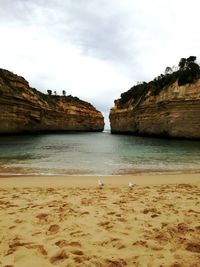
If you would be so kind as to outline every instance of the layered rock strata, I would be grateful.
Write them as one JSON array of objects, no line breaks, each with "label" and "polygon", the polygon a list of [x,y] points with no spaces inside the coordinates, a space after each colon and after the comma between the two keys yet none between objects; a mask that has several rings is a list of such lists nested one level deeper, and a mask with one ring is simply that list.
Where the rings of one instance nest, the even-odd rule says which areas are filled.
[{"label": "layered rock strata", "polygon": [[101,113],[90,104],[75,97],[69,96],[62,96],[46,95],[29,86],[29,83],[24,78],[4,69],[0,69],[0,134],[14,134],[28,132],[66,131],[102,131],[104,127],[104,119]]},{"label": "layered rock strata", "polygon": [[110,115],[109,115],[111,126],[111,133],[130,133],[139,135],[158,136],[162,136],[179,138],[200,139],[200,78],[193,83],[182,85],[180,87],[177,80],[171,84],[161,89],[155,96],[151,87],[147,88],[142,94],[136,97],[129,97],[128,102],[121,99],[115,100],[115,106],[110,111]]}]

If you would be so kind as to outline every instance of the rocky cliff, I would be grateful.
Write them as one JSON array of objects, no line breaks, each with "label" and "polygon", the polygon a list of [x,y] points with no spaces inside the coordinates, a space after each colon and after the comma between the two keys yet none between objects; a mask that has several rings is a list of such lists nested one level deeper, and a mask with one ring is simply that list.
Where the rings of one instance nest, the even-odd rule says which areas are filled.
[{"label": "rocky cliff", "polygon": [[75,97],[69,96],[62,96],[46,95],[29,86],[29,83],[24,78],[4,69],[0,69],[0,134],[13,134],[26,132],[51,131],[102,131],[104,127],[104,119],[101,113],[95,109],[92,105]]},{"label": "rocky cliff", "polygon": [[200,80],[199,69],[195,65],[196,71],[186,69],[176,71],[173,73],[161,76],[148,83],[143,83],[132,88],[128,91],[122,94],[120,99],[115,100],[115,106],[110,111],[111,133],[130,133],[139,135],[158,136],[162,136],[179,138],[200,139]]}]

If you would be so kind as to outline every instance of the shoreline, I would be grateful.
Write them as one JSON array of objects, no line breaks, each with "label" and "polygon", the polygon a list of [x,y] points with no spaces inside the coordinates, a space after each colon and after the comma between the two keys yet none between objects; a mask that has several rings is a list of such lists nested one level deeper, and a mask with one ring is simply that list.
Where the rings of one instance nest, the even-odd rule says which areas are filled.
[{"label": "shoreline", "polygon": [[106,176],[98,175],[49,175],[28,175],[6,176],[0,176],[0,188],[7,187],[97,187],[97,183],[98,179],[102,179],[105,184],[105,188],[110,187],[127,187],[128,183],[131,181],[138,185],[147,186],[147,185],[180,184],[184,183],[189,184],[200,184],[200,173],[183,173],[179,174],[170,174],[138,175],[104,175]]},{"label": "shoreline", "polygon": [[106,177],[104,176],[152,176],[159,175],[157,176],[168,175],[174,175],[189,174],[187,175],[194,174],[200,174],[200,169],[145,169],[122,169],[116,172],[110,173],[97,173],[92,171],[79,169],[69,170],[58,169],[51,171],[53,172],[48,172],[45,168],[44,170],[40,169],[16,167],[8,167],[0,166],[0,179],[3,177],[22,177],[27,176],[25,177],[47,176],[51,177],[52,176],[59,176],[63,177],[76,176],[89,176],[93,177],[100,176]]}]

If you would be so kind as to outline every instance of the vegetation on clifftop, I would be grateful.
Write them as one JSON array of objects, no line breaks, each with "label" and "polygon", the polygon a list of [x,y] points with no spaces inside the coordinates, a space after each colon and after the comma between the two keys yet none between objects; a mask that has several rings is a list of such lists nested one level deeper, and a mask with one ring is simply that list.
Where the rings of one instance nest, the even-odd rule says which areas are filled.
[{"label": "vegetation on clifftop", "polygon": [[94,108],[90,103],[80,99],[71,95],[66,95],[68,96],[63,95],[61,96],[56,94],[52,95],[48,95],[41,92],[33,88],[32,88],[36,93],[46,101],[49,103],[54,104],[55,104],[59,101],[68,102],[66,103],[77,105],[81,105],[90,108]]},{"label": "vegetation on clifftop", "polygon": [[127,91],[121,94],[121,98],[118,101],[118,106],[122,106],[130,100],[133,99],[136,101],[141,101],[149,91],[150,91],[152,95],[158,95],[165,87],[169,86],[175,82],[176,81],[178,81],[178,86],[184,85],[188,83],[190,84],[195,82],[196,80],[200,78],[200,67],[198,63],[196,63],[196,58],[195,56],[191,56],[187,58],[181,58],[179,62],[178,67],[166,67],[165,72],[165,73],[157,77],[153,80],[147,83],[145,82],[138,84],[134,86]]},{"label": "vegetation on clifftop", "polygon": [[[3,69],[0,68],[0,79],[2,79],[7,88],[7,90],[12,90],[16,95],[20,95],[24,92],[23,91],[25,88],[31,91],[39,97],[48,103],[52,105],[56,105],[59,101],[62,101],[71,104],[82,106],[89,108],[91,108],[97,110],[89,103],[71,95],[66,96],[66,92],[64,89],[62,92],[63,96],[57,95],[56,90],[54,95],[53,95],[51,90],[47,90],[48,95],[41,92],[34,88],[30,87],[28,82],[22,77],[7,70]],[[6,88],[4,88],[4,92],[0,90],[0,94],[2,94],[5,92]]]}]

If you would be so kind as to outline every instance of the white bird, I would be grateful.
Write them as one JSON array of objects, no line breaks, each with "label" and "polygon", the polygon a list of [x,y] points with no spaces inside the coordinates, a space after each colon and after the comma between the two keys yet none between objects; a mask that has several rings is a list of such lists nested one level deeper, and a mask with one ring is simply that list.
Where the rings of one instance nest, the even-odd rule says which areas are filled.
[{"label": "white bird", "polygon": [[101,190],[104,186],[104,183],[100,180],[98,180],[98,185]]},{"label": "white bird", "polygon": [[128,186],[130,189],[134,187],[135,186],[137,185],[131,182],[130,183],[129,181]]}]

